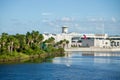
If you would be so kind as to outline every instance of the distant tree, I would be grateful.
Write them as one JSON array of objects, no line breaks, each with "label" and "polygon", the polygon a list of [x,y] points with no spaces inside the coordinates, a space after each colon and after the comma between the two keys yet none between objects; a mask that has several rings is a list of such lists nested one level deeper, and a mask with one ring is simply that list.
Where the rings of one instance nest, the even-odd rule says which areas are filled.
[{"label": "distant tree", "polygon": [[68,48],[69,41],[68,40],[66,41],[67,47]]},{"label": "distant tree", "polygon": [[69,41],[65,39],[63,40],[59,40],[61,41],[57,42],[57,46],[62,46],[60,47],[65,48],[66,44],[68,48]]},{"label": "distant tree", "polygon": [[33,41],[32,36],[30,32],[27,32],[26,35],[26,41],[28,46],[32,46],[31,45]]},{"label": "distant tree", "polygon": [[2,33],[1,40],[0,38],[1,42],[1,46],[4,47],[7,41],[8,34],[6,33]]},{"label": "distant tree", "polygon": [[18,39],[19,45],[18,51],[21,52],[25,49],[26,43],[26,36],[22,34],[16,34],[16,38]]},{"label": "distant tree", "polygon": [[9,35],[7,43],[8,41],[10,48],[10,52],[11,54],[14,48],[15,37],[13,35]]}]

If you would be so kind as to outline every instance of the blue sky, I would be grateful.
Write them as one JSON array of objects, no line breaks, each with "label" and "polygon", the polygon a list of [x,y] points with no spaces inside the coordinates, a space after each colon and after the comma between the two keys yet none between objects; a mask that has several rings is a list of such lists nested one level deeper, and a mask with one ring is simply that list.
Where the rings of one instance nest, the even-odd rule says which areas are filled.
[{"label": "blue sky", "polygon": [[69,28],[69,32],[89,33],[106,33],[111,34],[120,35],[120,4],[120,0],[0,0],[0,34],[4,32],[6,32],[10,34],[14,34],[19,33],[23,34],[29,31],[36,30],[41,32],[39,33],[45,33],[43,32],[52,33],[60,33],[61,31],[61,27],[64,26],[68,26]]}]

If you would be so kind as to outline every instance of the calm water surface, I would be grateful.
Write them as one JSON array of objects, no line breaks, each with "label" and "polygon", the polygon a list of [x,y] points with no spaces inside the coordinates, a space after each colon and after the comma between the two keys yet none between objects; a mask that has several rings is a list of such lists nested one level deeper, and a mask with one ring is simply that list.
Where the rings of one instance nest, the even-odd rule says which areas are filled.
[{"label": "calm water surface", "polygon": [[69,52],[71,53],[66,53],[65,57],[57,57],[52,60],[52,62],[36,63],[30,63],[12,64],[0,64],[0,80],[120,80],[120,52],[98,52],[100,53],[92,52]]}]

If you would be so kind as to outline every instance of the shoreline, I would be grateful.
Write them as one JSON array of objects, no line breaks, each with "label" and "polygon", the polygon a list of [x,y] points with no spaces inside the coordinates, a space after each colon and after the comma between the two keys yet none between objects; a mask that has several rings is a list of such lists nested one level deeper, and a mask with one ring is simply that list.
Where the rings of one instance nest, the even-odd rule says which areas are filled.
[{"label": "shoreline", "polygon": [[63,53],[64,54],[59,53],[55,54],[51,54],[43,53],[45,54],[41,54],[37,55],[39,54],[33,55],[27,55],[27,57],[22,57],[24,56],[20,57],[20,56],[13,58],[12,57],[8,59],[6,58],[7,59],[3,58],[0,58],[0,64],[4,64],[13,63],[24,63],[26,61],[32,60],[32,61],[39,58],[41,61],[42,62],[43,62],[47,59],[49,58],[53,58],[59,56],[63,56],[65,54]]},{"label": "shoreline", "polygon": [[117,51],[115,52],[120,51],[120,48],[104,48],[92,47],[81,47],[79,48],[65,48],[65,51],[84,51],[82,52],[86,51],[90,51],[101,52],[113,52]]}]

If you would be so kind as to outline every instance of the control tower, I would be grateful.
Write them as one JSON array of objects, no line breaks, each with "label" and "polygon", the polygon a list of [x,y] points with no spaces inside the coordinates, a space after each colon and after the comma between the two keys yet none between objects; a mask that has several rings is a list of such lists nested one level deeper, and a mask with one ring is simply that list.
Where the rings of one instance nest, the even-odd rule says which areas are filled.
[{"label": "control tower", "polygon": [[62,28],[62,33],[68,33],[68,27],[64,26]]}]

